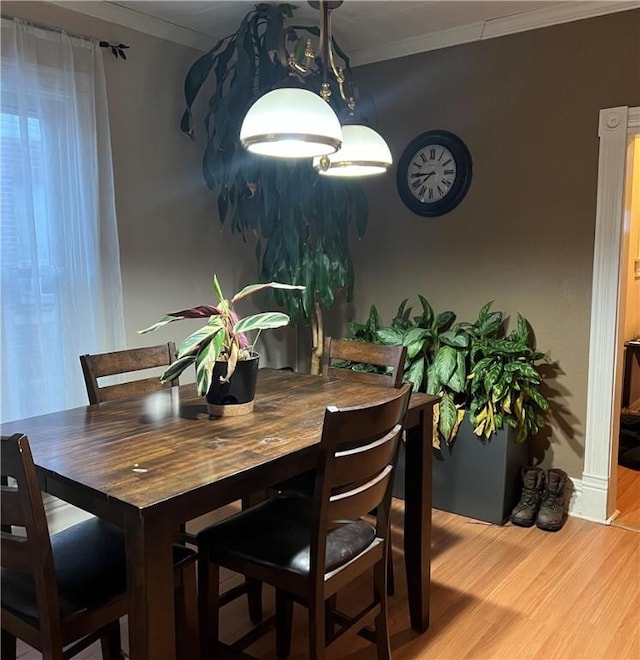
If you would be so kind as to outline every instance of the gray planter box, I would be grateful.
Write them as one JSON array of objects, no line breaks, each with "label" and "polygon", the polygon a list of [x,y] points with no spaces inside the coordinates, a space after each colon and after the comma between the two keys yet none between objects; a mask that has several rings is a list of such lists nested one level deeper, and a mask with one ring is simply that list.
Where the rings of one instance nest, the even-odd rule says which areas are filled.
[{"label": "gray planter box", "polygon": [[470,423],[466,419],[461,425],[455,442],[452,446],[443,448],[440,452],[434,450],[433,461],[433,507],[500,525],[507,520],[521,493],[521,468],[528,464],[528,452],[527,443],[515,443],[515,431],[509,427],[503,429],[486,441],[474,435]]},{"label": "gray planter box", "polygon": [[[519,444],[515,442],[515,432],[510,427],[502,429],[487,442],[474,435],[467,419],[461,425],[455,443],[450,447],[444,447],[442,451],[433,450],[433,473],[432,504],[434,508],[497,524],[505,523],[522,492],[521,468],[528,465],[528,443]],[[394,495],[401,497],[404,491],[404,455],[401,454],[394,486]]]}]

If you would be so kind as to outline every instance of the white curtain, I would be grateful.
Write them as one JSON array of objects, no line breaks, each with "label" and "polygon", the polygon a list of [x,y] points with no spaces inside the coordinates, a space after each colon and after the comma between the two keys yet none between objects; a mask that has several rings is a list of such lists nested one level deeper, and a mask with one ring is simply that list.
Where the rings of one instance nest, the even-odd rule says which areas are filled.
[{"label": "white curtain", "polygon": [[122,294],[105,81],[101,49],[96,42],[30,26],[18,20],[1,19],[1,118],[0,127],[1,191],[0,256],[1,278],[1,420],[7,421],[86,404],[87,398],[79,361],[80,353],[104,352],[125,346]]}]

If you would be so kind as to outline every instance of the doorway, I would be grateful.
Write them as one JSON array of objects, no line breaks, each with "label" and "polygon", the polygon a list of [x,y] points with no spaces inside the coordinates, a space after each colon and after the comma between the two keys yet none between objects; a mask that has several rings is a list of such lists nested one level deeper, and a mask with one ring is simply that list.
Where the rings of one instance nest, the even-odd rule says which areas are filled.
[{"label": "doorway", "polygon": [[612,518],[612,524],[640,532],[640,134],[630,135],[627,151],[624,197],[624,226],[629,231],[624,231],[622,251],[621,305],[623,341],[622,395],[621,400],[619,442],[617,458],[616,483],[617,487],[616,510]]},{"label": "doorway", "polygon": [[640,134],[640,107],[621,106],[600,111],[598,134],[600,139],[592,295],[584,469],[579,503],[576,512],[581,517],[603,523],[610,522],[616,510],[617,498],[617,458],[619,442],[624,335],[624,311],[621,306],[626,292],[628,265],[626,259],[629,243],[629,223],[630,215],[625,207],[625,183],[627,174],[634,178],[627,161],[630,141]]}]

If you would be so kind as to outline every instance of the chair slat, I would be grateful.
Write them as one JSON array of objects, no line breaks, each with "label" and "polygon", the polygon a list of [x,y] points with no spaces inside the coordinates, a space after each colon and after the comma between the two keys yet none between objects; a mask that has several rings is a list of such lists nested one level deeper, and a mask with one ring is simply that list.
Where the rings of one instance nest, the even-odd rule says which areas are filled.
[{"label": "chair slat", "polygon": [[161,383],[160,377],[149,377],[106,386],[101,386],[98,381],[101,377],[129,374],[155,368],[168,366],[176,359],[176,349],[174,341],[166,344],[97,354],[87,354],[79,356],[90,404],[127,397],[135,394],[158,390],[179,384],[178,379],[174,379],[169,383]]},{"label": "chair slat", "polygon": [[100,387],[100,397],[102,402],[115,400],[144,393],[156,391],[161,389],[170,388],[173,386],[171,382],[161,383],[158,377],[154,377],[136,380],[123,383]]},{"label": "chair slat", "polygon": [[[341,409],[340,423],[333,426],[329,421],[332,437],[337,450],[355,447],[355,443],[362,444],[374,441],[392,430],[397,422],[394,410],[388,407],[376,407],[367,415],[363,415],[358,407]],[[385,398],[386,392],[381,391],[381,401]]]},{"label": "chair slat", "polygon": [[2,557],[2,566],[14,571],[29,573],[33,567],[32,551],[29,539],[25,536],[20,536],[3,532],[0,550]]},{"label": "chair slat", "polygon": [[20,526],[24,525],[24,515],[22,511],[22,505],[20,496],[16,487],[8,486],[2,486],[0,489],[0,497],[1,517],[3,526],[8,525]]},{"label": "chair slat", "polygon": [[332,480],[332,484],[334,488],[338,487],[344,484],[358,483],[373,476],[380,465],[390,464],[394,458],[401,429],[401,425],[396,425],[391,431],[384,436],[370,443],[352,449],[336,452]]},{"label": "chair slat", "polygon": [[356,520],[371,511],[382,502],[392,473],[392,466],[388,465],[372,480],[356,488],[330,497],[327,513],[328,520],[332,522],[344,520]]},{"label": "chair slat", "polygon": [[137,371],[144,369],[167,365],[173,361],[175,353],[175,346],[171,343],[148,347],[137,348],[92,355],[90,357],[92,364],[92,369],[96,377],[100,377]]},{"label": "chair slat", "polygon": [[[407,349],[402,346],[390,346],[365,342],[327,337],[325,341],[322,359],[322,373],[325,378],[332,377],[345,377],[363,382],[374,383],[395,387],[399,387],[402,381]],[[359,371],[333,365],[338,361],[371,365],[382,368],[387,368],[388,373],[379,373]]]}]

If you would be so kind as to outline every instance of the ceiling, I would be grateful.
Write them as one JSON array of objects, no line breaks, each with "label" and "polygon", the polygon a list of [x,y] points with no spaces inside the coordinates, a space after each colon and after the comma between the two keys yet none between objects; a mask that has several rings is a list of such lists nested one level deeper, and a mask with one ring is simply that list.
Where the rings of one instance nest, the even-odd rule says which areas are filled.
[{"label": "ceiling", "polygon": [[[382,60],[450,45],[468,42],[632,8],[640,6],[640,0],[621,1],[541,0],[477,0],[473,1],[453,0],[346,0],[332,14],[334,36],[349,55],[353,65]],[[207,51],[218,39],[235,31],[241,19],[256,3],[243,0],[127,0],[92,2],[75,0],[56,4]],[[308,24],[318,24],[318,12],[302,0],[296,3],[294,20]]]}]

